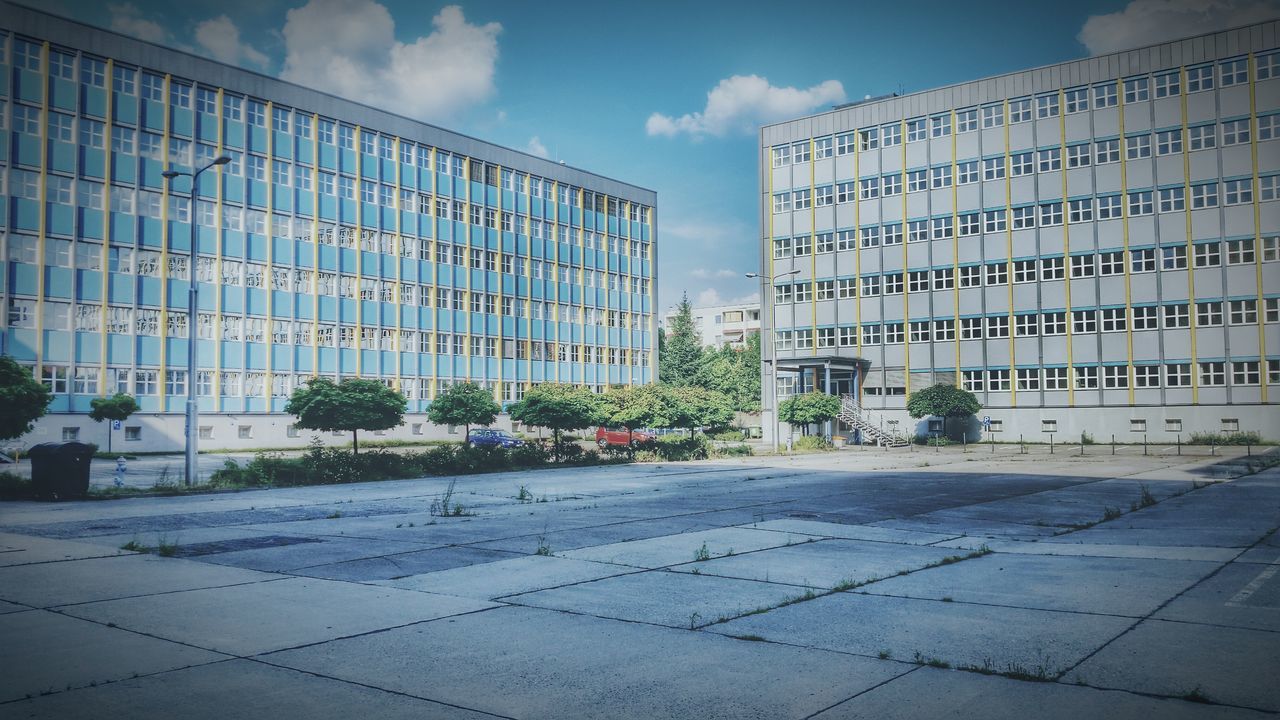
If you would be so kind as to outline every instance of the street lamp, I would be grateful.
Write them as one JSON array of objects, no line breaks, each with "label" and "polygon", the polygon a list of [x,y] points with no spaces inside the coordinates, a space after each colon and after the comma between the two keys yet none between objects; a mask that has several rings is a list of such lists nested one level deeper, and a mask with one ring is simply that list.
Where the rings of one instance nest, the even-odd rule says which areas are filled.
[{"label": "street lamp", "polygon": [[192,178],[189,199],[190,251],[187,325],[188,335],[186,422],[186,440],[184,485],[191,486],[198,477],[197,454],[198,428],[198,409],[196,395],[196,339],[198,282],[196,274],[196,250],[197,238],[196,207],[197,181],[201,173],[215,166],[225,165],[232,160],[229,156],[221,155],[194,173],[170,169],[163,172],[162,177],[171,182],[180,175]]},{"label": "street lamp", "polygon": [[[773,412],[773,418],[771,431],[773,450],[776,454],[779,446],[778,440],[779,428],[777,394],[777,368],[776,345],[772,351],[775,356],[769,363],[772,370],[772,376],[770,384]],[[768,302],[770,317],[770,326],[776,330],[776,314],[772,300],[766,293],[761,293],[762,302]],[[781,278],[801,273],[800,269],[793,269],[773,276],[768,283],[771,287]],[[758,273],[746,273],[747,278],[764,278]]]}]

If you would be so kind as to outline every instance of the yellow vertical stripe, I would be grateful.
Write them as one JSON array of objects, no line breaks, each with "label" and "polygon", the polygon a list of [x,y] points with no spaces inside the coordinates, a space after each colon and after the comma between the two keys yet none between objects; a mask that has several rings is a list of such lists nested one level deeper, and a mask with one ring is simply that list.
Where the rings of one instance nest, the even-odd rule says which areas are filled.
[{"label": "yellow vertical stripe", "polygon": [[[1063,260],[1066,314],[1065,320],[1068,388],[1068,406],[1074,407],[1075,369],[1073,361],[1073,319],[1071,287],[1072,282],[1069,227],[1064,216],[1063,229]],[[1058,115],[1060,135],[1060,168],[1062,197],[1065,206],[1068,188],[1065,169],[1066,145],[1065,120],[1065,105],[1064,90],[1058,90],[1059,111]]]},{"label": "yellow vertical stripe", "polygon": [[1248,63],[1250,117],[1249,118],[1252,171],[1251,184],[1253,197],[1252,204],[1254,227],[1255,280],[1256,284],[1258,317],[1257,328],[1258,332],[1260,400],[1264,404],[1268,402],[1269,386],[1267,348],[1265,340],[1265,317],[1266,311],[1263,290],[1262,262],[1263,258],[1259,192],[1259,174],[1256,93],[1256,56],[1250,52]]},{"label": "yellow vertical stripe", "polygon": [[[1181,134],[1183,142],[1184,193],[1185,227],[1186,271],[1188,283],[1188,311],[1190,342],[1190,363],[1192,395],[1192,404],[1198,404],[1199,374],[1197,347],[1197,323],[1195,281],[1193,263],[1192,198],[1190,166],[1187,101],[1185,93],[1180,93],[1181,123]],[[1185,68],[1179,68],[1179,89],[1185,89],[1187,80]],[[1163,257],[1156,258],[1163,270]]]},{"label": "yellow vertical stripe", "polygon": [[[1133,405],[1135,401],[1135,390],[1132,376],[1133,356],[1133,330],[1131,280],[1131,265],[1129,257],[1130,234],[1127,171],[1127,151],[1120,154],[1121,187],[1127,194],[1121,198],[1123,278],[1125,301],[1125,330],[1127,350],[1126,383],[1128,390],[1128,404]],[[1118,102],[1118,128],[1121,139],[1125,134],[1125,107],[1123,102]],[[1117,87],[1117,94],[1122,97],[1121,88]]]}]

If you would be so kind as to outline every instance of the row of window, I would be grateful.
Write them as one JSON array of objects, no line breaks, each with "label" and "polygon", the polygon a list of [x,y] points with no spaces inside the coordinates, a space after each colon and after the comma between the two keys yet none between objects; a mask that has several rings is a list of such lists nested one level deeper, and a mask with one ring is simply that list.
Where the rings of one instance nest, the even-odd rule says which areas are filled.
[{"label": "row of window", "polygon": [[[904,137],[909,142],[949,136],[953,133],[962,133],[1058,116],[1063,113],[1073,113],[1116,106],[1121,93],[1127,104],[1197,92],[1244,84],[1248,81],[1247,58],[1241,57],[1218,62],[1218,76],[1215,83],[1214,65],[1209,64],[1186,68],[1185,83],[1180,69],[1044,93],[1034,96],[1019,97],[978,107],[968,107],[924,117],[919,117],[850,132],[771,147],[772,164],[774,168],[863,151],[900,145]],[[1280,53],[1271,52],[1256,56],[1255,78],[1260,81],[1280,77]]]},{"label": "row of window", "polygon": [[[429,306],[430,287],[388,278],[350,275],[285,265],[272,266],[225,257],[220,259],[202,255],[196,257],[196,276],[199,281],[232,287],[269,288],[274,290]],[[648,294],[651,284],[649,279],[621,273],[585,268],[581,265],[528,259],[507,253],[460,246],[437,242],[434,256],[438,265],[449,264],[528,278],[580,284],[583,288],[596,288],[635,294]],[[105,264],[110,272],[176,280],[190,280],[189,256],[114,246],[107,249]],[[104,264],[103,245],[48,237],[44,244],[44,267],[66,267],[94,271],[101,270]],[[38,256],[38,238],[26,235],[11,235],[8,244],[8,260],[36,265]],[[427,248],[423,250],[426,259],[433,256]],[[394,291],[398,285],[401,291],[398,300]]]},{"label": "row of window", "polygon": [[[175,398],[186,396],[188,375],[185,370],[164,370],[141,368],[107,368],[105,378],[98,367],[54,365],[43,364],[39,376],[40,381],[55,394],[97,395],[101,392],[107,394],[124,393],[136,396],[164,396]],[[201,397],[289,397],[295,388],[301,387],[316,376],[300,374],[228,371],[197,371],[195,393]],[[373,377],[387,386],[399,390],[408,400],[429,399],[432,380],[424,377]],[[522,396],[525,383],[503,383],[503,396],[514,401]],[[456,382],[451,378],[438,378],[435,385],[437,394]],[[636,351],[635,356],[647,358],[647,351]],[[477,381],[482,386],[492,386],[494,381]],[[624,351],[610,351],[610,355],[622,356]],[[622,365],[642,366],[646,363],[627,363]]]},{"label": "row of window", "polygon": [[[1191,209],[1201,209],[1252,203],[1256,185],[1251,177],[1207,181],[1196,181],[1190,185]],[[854,201],[852,182],[773,193],[773,213],[779,214]],[[1153,190],[1137,190],[1127,192],[1129,216],[1151,215],[1155,212],[1175,212],[1186,210],[1187,186],[1177,185]],[[1122,218],[1122,193],[1067,200],[1067,221],[1073,223]],[[1280,198],[1280,174],[1268,174],[1257,177],[1256,189],[1258,201],[1271,201]],[[1036,227],[1037,204],[1029,204],[1010,208],[1013,229]],[[1064,203],[1059,199],[1038,205],[1041,226],[1062,225]],[[979,212],[962,210],[959,214],[961,235],[977,234],[979,230]],[[886,180],[884,196],[901,193],[900,174],[861,181],[868,184]],[[989,222],[982,226],[985,232],[1004,231],[1006,209],[984,210],[987,218],[999,218],[998,228]],[[935,188],[950,186],[950,165],[934,169]],[[878,185],[868,185],[861,190],[861,198],[868,201],[882,196]],[[924,190],[930,187],[925,170],[908,172],[909,176],[920,175],[919,187],[912,181],[912,190]],[[936,223],[946,220],[945,228],[952,227],[952,214],[933,219]],[[946,234],[935,238],[952,237],[948,228]],[[926,220],[911,221],[928,224]],[[935,182],[940,176],[942,184]]]},{"label": "row of window", "polygon": [[[569,204],[582,193],[584,206],[613,217],[644,223],[649,221],[648,208],[532,175],[505,170],[499,173],[498,166],[348,124],[275,105],[271,106],[271,127],[274,132],[296,135],[299,139],[310,140],[314,123],[318,141],[354,151],[358,143],[361,154],[388,160],[395,160],[397,144],[401,163],[430,169],[434,151],[436,172],[460,177],[517,192]],[[49,70],[51,77],[74,82],[78,63],[80,82],[85,86],[106,89],[106,60],[50,48]],[[111,88],[116,95],[135,96],[154,102],[165,102],[165,76],[117,63],[113,65]],[[212,115],[219,114],[218,90],[174,78],[169,84],[168,96],[171,107]],[[267,105],[264,101],[223,92],[221,96],[221,120],[229,122],[244,122],[250,126],[267,128]],[[41,43],[14,37],[13,64],[16,68],[41,72]],[[50,119],[50,128],[61,134],[68,121]],[[4,59],[8,37],[0,34],[0,66]],[[180,148],[169,157],[182,165],[182,152]],[[18,127],[15,119],[15,129],[35,133],[39,131]]]},{"label": "row of window", "polygon": [[[910,170],[905,173],[897,172],[820,186],[812,189],[813,205],[819,207],[832,204],[832,197],[837,204],[900,195],[905,187],[908,192],[920,192],[976,183],[980,180],[991,181],[1061,170],[1063,166],[1063,150],[1060,146],[1036,150],[1026,150],[980,159],[970,159]],[[1106,139],[1067,145],[1065,149],[1066,167],[1072,169],[1120,162],[1120,139]],[[1214,124],[1189,127],[1186,133],[1189,150],[1203,150],[1218,147]],[[1183,130],[1179,128],[1154,133],[1156,156],[1183,153]],[[1249,119],[1222,122],[1222,146],[1248,143],[1250,139]],[[1128,161],[1152,157],[1152,134],[1131,135],[1124,140]],[[1257,139],[1261,141],[1280,138],[1280,113],[1258,117]],[[791,192],[791,205],[796,210],[809,208],[809,189],[802,189]],[[774,198],[787,195],[778,192]]]},{"label": "row of window", "polygon": [[[1063,280],[1067,277],[1067,260],[1062,256],[1053,256],[915,270],[878,273],[864,273],[856,277],[780,283],[774,286],[774,300],[777,304],[880,296],[910,292],[923,292],[1008,284],[1011,279],[1016,284]],[[1135,274],[1159,270],[1174,271],[1188,268],[1186,245],[1155,248],[1137,248],[1126,251],[1118,250],[1070,255],[1070,277],[1074,279],[1124,275],[1126,271]],[[1198,268],[1223,266],[1224,252],[1227,265],[1247,265],[1255,263],[1257,256],[1253,239],[1199,243],[1193,246],[1194,265]],[[1262,261],[1269,262],[1280,260],[1280,237],[1263,238]]]},{"label": "row of window", "polygon": [[[528,302],[486,293],[438,289],[434,297],[436,309],[494,314],[500,305],[504,317],[633,330],[646,330],[651,316],[644,313],[602,309],[534,300]],[[44,330],[70,330],[146,336],[188,337],[186,311],[163,313],[157,308],[121,306],[64,302],[45,300],[40,326]],[[321,345],[332,345],[333,325],[286,319],[269,320],[258,316],[199,313],[197,334],[199,338],[232,341],[266,342],[270,327],[272,343],[310,345],[314,326]],[[7,322],[10,328],[36,328],[37,301],[13,296],[8,302]],[[364,349],[409,349],[413,344],[385,348],[371,335],[369,339],[375,346]],[[338,329],[339,347],[355,347],[342,341],[344,333],[357,331],[353,327]],[[378,333],[378,327],[364,326],[360,332]],[[396,328],[382,328],[381,332],[392,338]],[[422,305],[427,306],[431,293],[421,295]],[[416,331],[403,329],[398,331],[403,338]]]},{"label": "row of window", "polygon": [[[779,350],[801,350],[868,345],[936,342],[1066,335],[1069,327],[1072,334],[1081,334],[1150,330],[1186,329],[1191,327],[1191,305],[1185,302],[1156,305],[1065,310],[1034,313],[1003,314],[973,317],[931,319],[815,328],[775,330],[775,347]],[[1225,321],[1234,326],[1257,326],[1259,319],[1259,308],[1257,299],[1202,301],[1195,303],[1195,326],[1199,328],[1223,326]],[[1268,323],[1280,323],[1280,298],[1265,298],[1263,302],[1263,320]]]},{"label": "row of window", "polygon": [[[1012,371],[1007,369],[961,370],[961,386],[972,392],[1035,391],[1066,390],[1070,387],[1081,390],[1145,388],[1191,388],[1193,381],[1193,364],[1189,362],[1174,362],[1165,364],[1121,365],[1079,365],[1072,367],[1016,368]],[[1228,377],[1232,386],[1256,386],[1261,384],[1261,361],[1213,361],[1196,363],[1199,387],[1222,387],[1228,385]],[[1280,360],[1266,360],[1267,384],[1280,384]]]}]

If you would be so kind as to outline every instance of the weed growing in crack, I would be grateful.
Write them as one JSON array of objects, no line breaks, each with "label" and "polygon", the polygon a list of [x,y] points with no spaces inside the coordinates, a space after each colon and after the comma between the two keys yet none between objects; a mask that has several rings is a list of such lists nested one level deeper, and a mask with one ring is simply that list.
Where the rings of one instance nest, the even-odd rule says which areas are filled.
[{"label": "weed growing in crack", "polygon": [[700,562],[709,560],[711,556],[708,547],[705,541],[694,553],[694,562]]},{"label": "weed growing in crack", "polygon": [[532,502],[534,497],[532,493],[528,490],[526,486],[520,485],[516,498],[519,502],[524,503]]},{"label": "weed growing in crack", "polygon": [[135,538],[120,546],[121,550],[144,553],[149,552],[150,548],[144,544],[141,543]]},{"label": "weed growing in crack", "polygon": [[935,657],[925,656],[917,650],[913,657],[913,662],[919,665],[928,665],[926,666],[942,669],[948,669],[952,666],[947,662]]},{"label": "weed growing in crack", "polygon": [[175,557],[179,548],[178,542],[168,540],[166,536],[161,536],[158,541],[156,551],[159,556],[164,557]]},{"label": "weed growing in crack", "polygon": [[1140,496],[1139,507],[1143,508],[1153,506],[1158,502],[1154,495],[1151,492],[1149,487],[1144,483],[1139,485],[1141,494]]},{"label": "weed growing in crack", "polygon": [[1213,702],[1203,692],[1200,686],[1196,686],[1193,690],[1185,693],[1180,697],[1186,701],[1205,704],[1210,704]]},{"label": "weed growing in crack", "polygon": [[878,657],[883,660],[887,660],[892,658],[892,652],[887,649],[883,649],[878,652]]},{"label": "weed growing in crack", "polygon": [[325,516],[325,519],[337,519],[342,517],[341,511],[335,510]]},{"label": "weed growing in crack", "polygon": [[1102,520],[1103,522],[1117,519],[1123,515],[1122,511],[1118,508],[1108,506],[1104,506],[1104,512]]},{"label": "weed growing in crack", "polygon": [[746,634],[744,635],[731,635],[730,637],[741,640],[755,642],[766,642],[765,638],[761,636],[753,634]]}]

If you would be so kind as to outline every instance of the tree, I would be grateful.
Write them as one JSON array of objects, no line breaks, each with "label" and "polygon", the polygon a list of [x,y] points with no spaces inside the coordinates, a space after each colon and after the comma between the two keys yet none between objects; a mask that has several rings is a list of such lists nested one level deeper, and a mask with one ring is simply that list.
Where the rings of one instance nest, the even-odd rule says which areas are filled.
[{"label": "tree", "polygon": [[509,408],[512,419],[530,425],[552,429],[557,456],[560,442],[561,431],[588,427],[605,422],[609,419],[600,396],[583,387],[561,384],[544,384],[534,386],[525,393],[524,398]]},{"label": "tree", "polygon": [[358,454],[358,430],[387,430],[400,425],[407,408],[407,402],[403,395],[377,381],[353,378],[347,379],[336,385],[328,378],[314,378],[294,391],[284,409],[288,413],[298,417],[297,425],[302,428],[324,431],[351,431],[353,436],[353,452]]},{"label": "tree", "polygon": [[761,393],[759,333],[752,333],[747,338],[745,348],[734,348],[728,345],[704,351],[693,385],[723,393],[731,398],[734,409],[743,412],[757,412],[760,408]]},{"label": "tree", "polygon": [[983,408],[973,393],[950,384],[938,384],[910,394],[906,406],[910,417],[918,419],[930,416],[939,416],[943,418],[943,435],[946,436],[947,418],[973,416]]},{"label": "tree", "polygon": [[[116,393],[115,395],[105,398],[95,398],[91,400],[91,411],[88,416],[97,423],[104,420],[123,421],[141,408],[133,397],[123,393]],[[107,453],[111,452],[112,431],[108,425],[108,438]]]},{"label": "tree", "polygon": [[629,432],[637,428],[656,427],[669,427],[668,407],[663,395],[663,387],[654,384],[613,387],[600,398],[607,417],[604,421],[610,425],[627,427]]},{"label": "tree", "polygon": [[30,369],[23,367],[9,356],[0,356],[0,406],[6,410],[0,414],[0,440],[4,440],[17,438],[31,431],[36,420],[44,415],[52,397],[50,390],[43,384],[35,380]]},{"label": "tree", "polygon": [[692,436],[694,429],[701,427],[722,427],[728,425],[733,419],[734,411],[731,398],[722,393],[695,386],[679,387],[664,386],[659,389],[666,406],[665,411],[669,424],[665,427],[687,428]]},{"label": "tree", "polygon": [[778,405],[778,417],[791,425],[801,425],[803,434],[807,436],[809,425],[824,423],[836,417],[841,407],[841,400],[833,395],[815,391],[791,396]]},{"label": "tree", "polygon": [[693,383],[697,374],[703,352],[699,336],[693,322],[691,305],[686,295],[684,295],[664,339],[660,342],[659,365],[659,381],[677,386],[685,386]]},{"label": "tree", "polygon": [[428,410],[428,419],[438,425],[463,425],[468,437],[471,424],[487,425],[493,422],[501,411],[501,407],[493,398],[492,392],[474,383],[459,383],[450,386],[432,401]]}]

